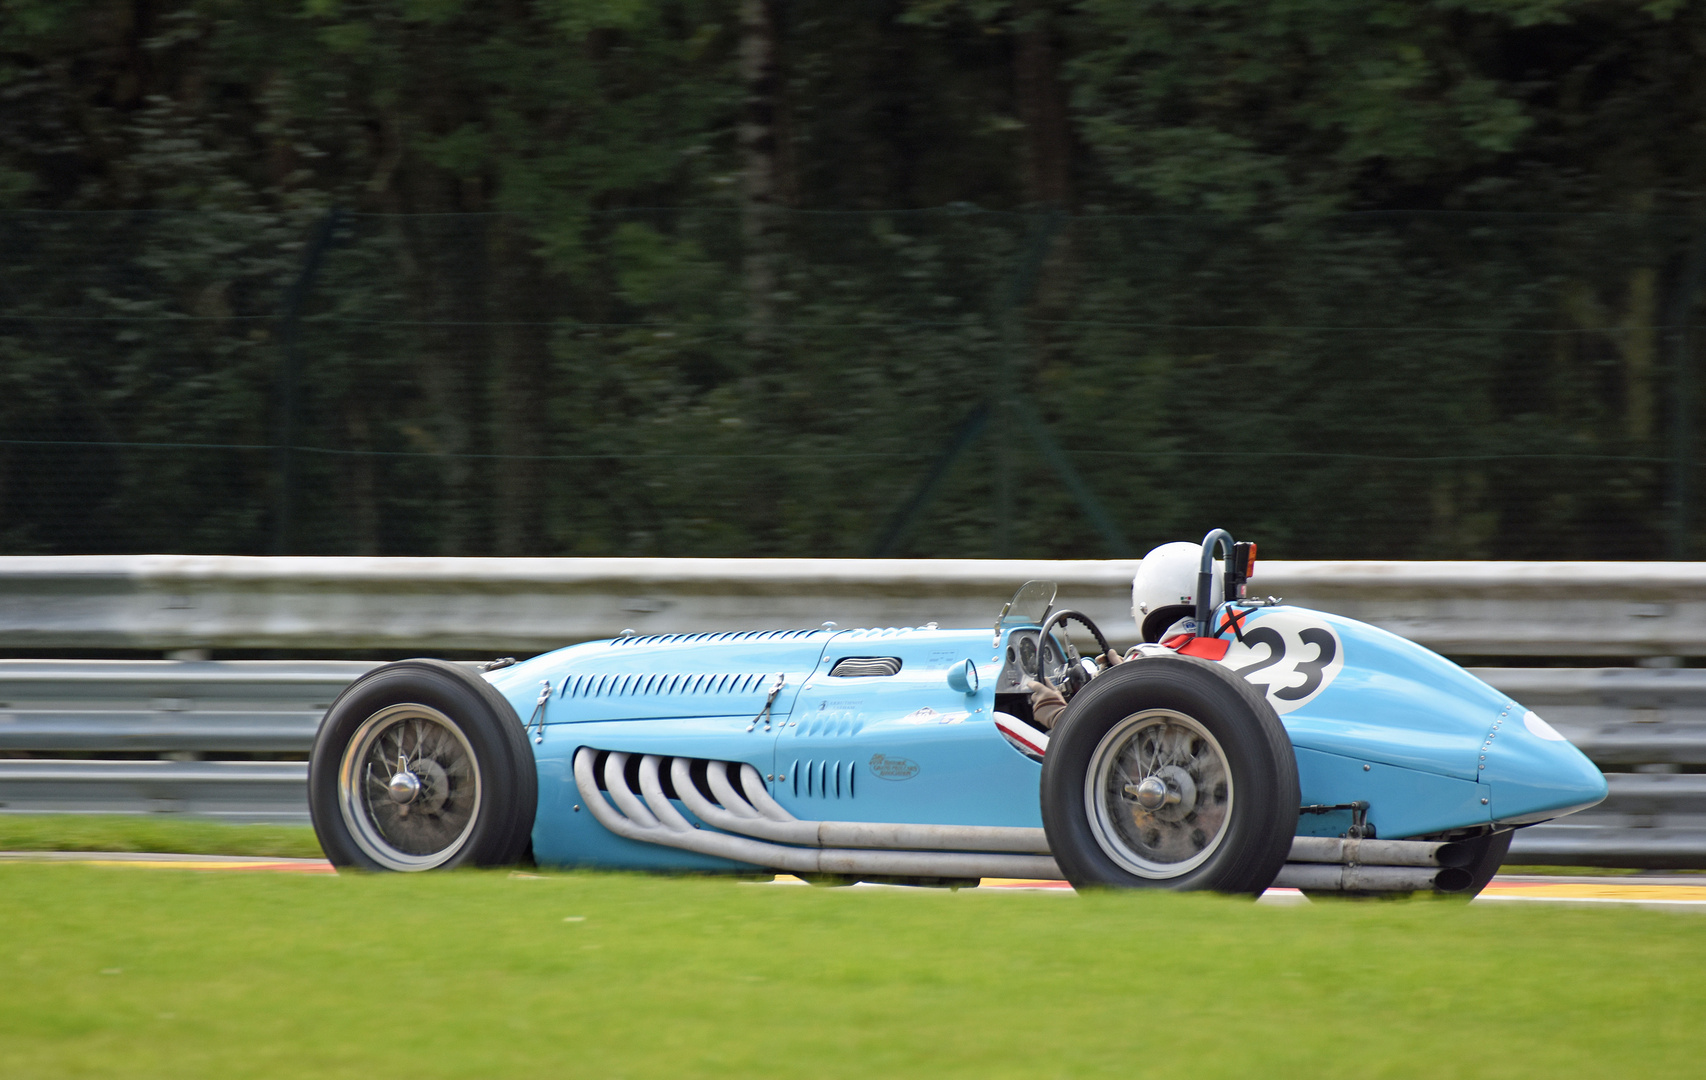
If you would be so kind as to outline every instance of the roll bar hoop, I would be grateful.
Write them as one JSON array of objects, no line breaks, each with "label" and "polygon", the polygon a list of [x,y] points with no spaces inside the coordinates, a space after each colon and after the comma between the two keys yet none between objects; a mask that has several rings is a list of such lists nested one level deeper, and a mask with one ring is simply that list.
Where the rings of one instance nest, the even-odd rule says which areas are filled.
[{"label": "roll bar hoop", "polygon": [[1204,635],[1212,613],[1211,595],[1212,591],[1213,564],[1218,546],[1226,558],[1232,555],[1235,542],[1231,534],[1223,529],[1217,528],[1207,533],[1202,542],[1202,556],[1196,594],[1196,609],[1195,616],[1198,626],[1198,636]]}]

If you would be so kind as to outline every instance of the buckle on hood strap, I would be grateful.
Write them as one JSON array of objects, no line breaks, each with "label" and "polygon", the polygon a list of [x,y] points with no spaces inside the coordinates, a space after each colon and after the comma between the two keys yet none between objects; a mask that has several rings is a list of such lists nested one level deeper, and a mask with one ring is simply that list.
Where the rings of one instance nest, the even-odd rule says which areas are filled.
[{"label": "buckle on hood strap", "polygon": [[763,720],[765,732],[771,731],[771,712],[774,701],[785,684],[785,673],[777,673],[773,682],[769,688],[764,706],[757,716],[750,722],[745,730],[749,732],[753,731],[759,722]]}]

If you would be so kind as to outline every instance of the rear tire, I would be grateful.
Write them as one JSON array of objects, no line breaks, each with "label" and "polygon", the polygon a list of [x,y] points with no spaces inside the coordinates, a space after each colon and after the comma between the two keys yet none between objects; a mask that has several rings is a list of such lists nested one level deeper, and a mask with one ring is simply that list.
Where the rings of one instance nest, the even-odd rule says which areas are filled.
[{"label": "rear tire", "polygon": [[372,870],[414,871],[517,864],[528,854],[537,799],[537,770],[519,718],[501,695],[476,674],[444,661],[420,659],[387,664],[358,679],[335,700],[322,722],[309,763],[309,798],[312,821],[324,853],[335,866]]},{"label": "rear tire", "polygon": [[1140,658],[1104,672],[1079,693],[1057,723],[1041,773],[1041,811],[1050,848],[1067,879],[1076,887],[1156,888],[1258,894],[1270,884],[1287,859],[1297,825],[1299,790],[1294,751],[1274,710],[1247,682],[1204,660],[1173,655]]}]

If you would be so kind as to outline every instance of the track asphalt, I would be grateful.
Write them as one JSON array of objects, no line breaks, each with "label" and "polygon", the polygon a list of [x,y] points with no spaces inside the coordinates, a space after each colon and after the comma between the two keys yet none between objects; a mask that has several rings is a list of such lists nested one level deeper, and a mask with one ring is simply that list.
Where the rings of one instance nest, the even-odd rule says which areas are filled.
[{"label": "track asphalt", "polygon": [[[1706,876],[1644,874],[1636,877],[1498,876],[1474,902],[1478,903],[1521,902],[1630,905],[1706,912]],[[327,874],[336,872],[326,860],[166,854],[0,852],[0,862],[61,862],[142,869]],[[985,878],[980,884],[982,889],[1071,892],[1065,881]],[[1263,903],[1304,903],[1304,896],[1292,889],[1271,889],[1262,897]],[[773,884],[805,884],[796,878],[780,874]]]}]

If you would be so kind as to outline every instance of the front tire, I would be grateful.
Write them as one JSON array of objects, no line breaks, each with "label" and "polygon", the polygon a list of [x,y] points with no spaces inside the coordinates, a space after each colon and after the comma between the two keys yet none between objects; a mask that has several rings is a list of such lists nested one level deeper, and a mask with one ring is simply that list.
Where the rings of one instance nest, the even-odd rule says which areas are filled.
[{"label": "front tire", "polygon": [[1246,682],[1208,662],[1178,655],[1141,658],[1107,670],[1076,696],[1059,721],[1044,760],[1040,807],[1050,848],[1063,873],[1075,887],[1157,888],[1258,894],[1270,884],[1286,860],[1296,829],[1299,789],[1294,751],[1273,709]]},{"label": "front tire", "polygon": [[315,832],[327,857],[336,866],[371,870],[412,871],[515,864],[525,858],[537,803],[537,777],[532,753],[514,709],[487,682],[462,667],[436,660],[407,660],[380,667],[353,683],[333,703],[321,725],[309,763],[309,802]]},{"label": "front tire", "polygon": [[1515,830],[1507,829],[1503,831],[1490,833],[1463,843],[1471,847],[1473,855],[1463,868],[1470,873],[1471,879],[1468,887],[1456,893],[1442,895],[1470,900],[1479,895],[1495,877],[1507,857],[1515,834]]}]

